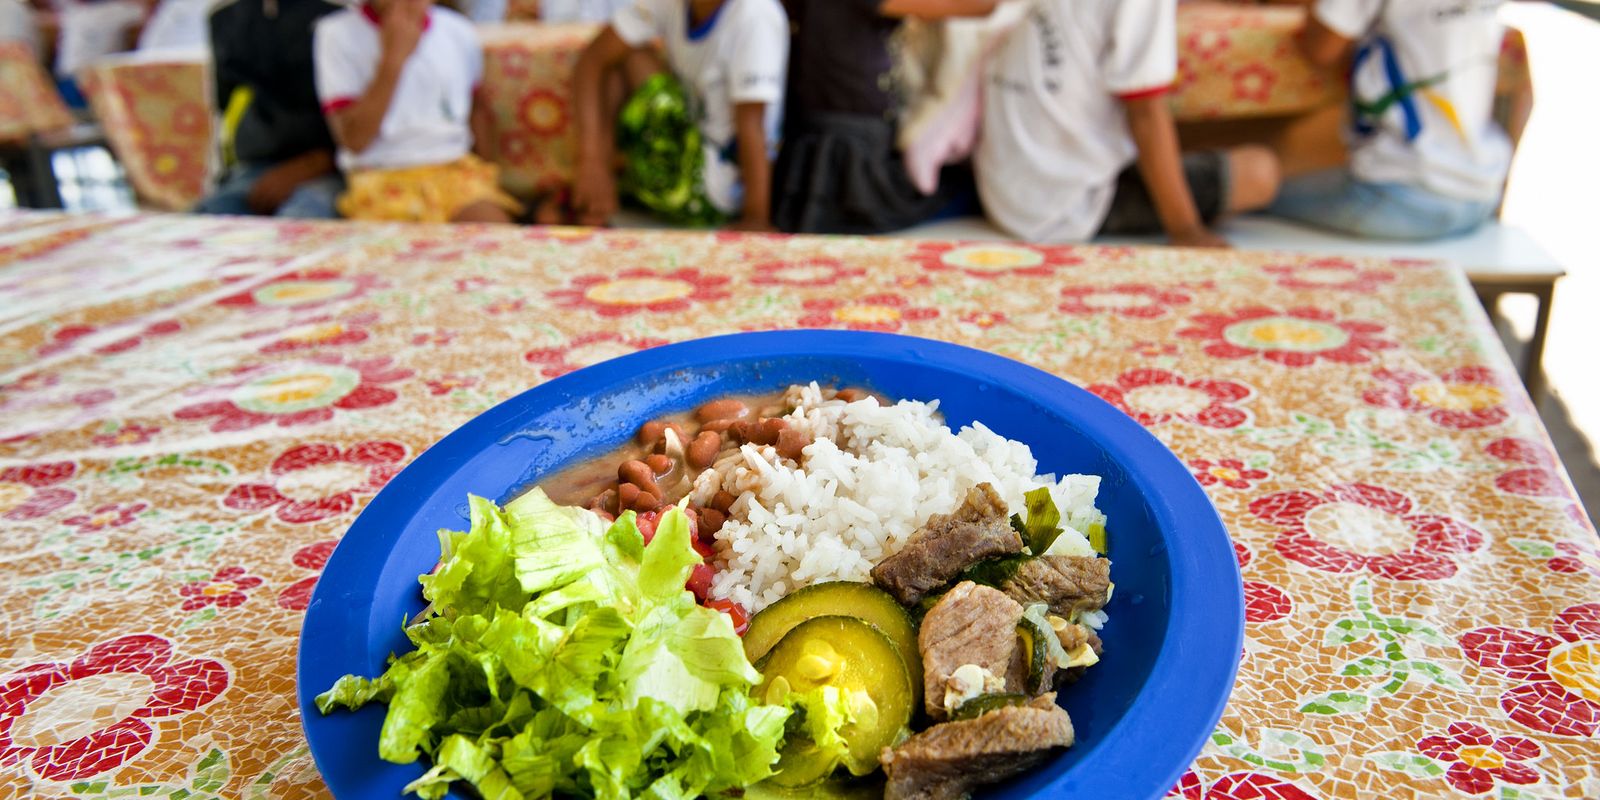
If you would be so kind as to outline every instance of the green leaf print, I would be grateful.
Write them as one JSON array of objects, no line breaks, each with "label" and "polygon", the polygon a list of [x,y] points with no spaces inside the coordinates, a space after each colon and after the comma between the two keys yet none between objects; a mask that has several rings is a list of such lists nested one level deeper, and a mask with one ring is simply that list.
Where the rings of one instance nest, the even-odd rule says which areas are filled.
[{"label": "green leaf print", "polygon": [[1263,727],[1257,734],[1259,748],[1253,748],[1245,741],[1238,739],[1220,728],[1212,734],[1212,742],[1226,755],[1257,767],[1292,774],[1307,774],[1319,771],[1326,765],[1326,752],[1314,739],[1297,732]]},{"label": "green leaf print", "polygon": [[223,800],[220,793],[232,774],[229,759],[224,751],[214,747],[190,768],[188,782],[184,785],[154,784],[141,784],[121,786],[107,780],[88,781],[71,784],[70,789],[78,798],[105,798],[109,800],[134,797],[143,798],[161,798],[165,800]]},{"label": "green leaf print", "polygon": [[1330,625],[1325,633],[1323,645],[1329,647],[1353,643],[1365,640],[1371,636],[1373,632],[1371,625],[1364,619],[1352,619],[1348,618],[1339,620]]},{"label": "green leaf print", "polygon": [[1518,551],[1535,558],[1547,559],[1556,557],[1558,553],[1551,543],[1522,539],[1515,539],[1508,542]]},{"label": "green leaf print", "polygon": [[198,792],[219,792],[227,782],[231,772],[228,756],[221,750],[214,747],[202,760],[196,763],[192,769],[191,787]]},{"label": "green leaf print", "polygon": [[1376,607],[1370,580],[1362,576],[1350,585],[1350,599],[1360,616],[1336,620],[1324,631],[1323,644],[1326,648],[1339,648],[1372,640],[1379,652],[1361,655],[1345,663],[1336,674],[1342,677],[1376,679],[1384,681],[1363,690],[1348,690],[1331,692],[1302,700],[1300,711],[1310,714],[1333,715],[1367,711],[1372,700],[1398,694],[1412,679],[1453,691],[1463,691],[1467,687],[1459,676],[1434,662],[1406,652],[1406,644],[1412,642],[1431,647],[1454,647],[1453,643],[1433,627],[1421,621],[1405,617],[1380,614]]},{"label": "green leaf print", "polygon": [[1315,696],[1303,702],[1299,710],[1303,713],[1326,715],[1336,715],[1366,710],[1369,704],[1369,698],[1363,694],[1339,691]]}]

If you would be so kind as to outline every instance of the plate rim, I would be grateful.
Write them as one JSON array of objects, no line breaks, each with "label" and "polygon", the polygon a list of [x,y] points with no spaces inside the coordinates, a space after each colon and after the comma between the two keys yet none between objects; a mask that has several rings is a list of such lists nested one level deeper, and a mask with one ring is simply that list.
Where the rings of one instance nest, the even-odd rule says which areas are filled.
[{"label": "plate rim", "polygon": [[[1120,463],[1140,462],[1139,472],[1129,471],[1130,480],[1162,484],[1164,491],[1144,491],[1154,516],[1209,535],[1168,539],[1170,609],[1167,627],[1145,684],[1090,754],[1036,792],[1035,797],[1067,792],[1097,792],[1102,796],[1162,798],[1204,747],[1231,698],[1242,656],[1245,620],[1242,580],[1228,531],[1211,500],[1178,456],[1146,428],[1087,389],[1037,367],[994,353],[940,340],[871,331],[783,330],[727,334],[677,342],[625,355],[537,384],[472,417],[423,451],[378,492],[346,530],[322,571],[305,613],[297,643],[295,680],[302,730],[315,763],[330,793],[345,800],[373,795],[338,778],[343,761],[327,763],[330,746],[312,721],[321,717],[313,698],[328,687],[307,686],[307,639],[344,636],[341,628],[328,629],[318,611],[327,583],[320,578],[335,573],[341,561],[359,557],[345,545],[381,535],[390,517],[410,518],[418,506],[405,487],[445,465],[467,441],[478,442],[520,414],[535,393],[562,402],[643,374],[664,374],[720,357],[741,361],[790,357],[913,356],[945,369],[960,367],[968,374],[999,383],[1067,416],[1072,403],[1088,403],[1110,422],[1097,430],[1108,456]],[[1222,630],[1215,629],[1219,607],[1233,624]],[[1206,597],[1205,614],[1182,601]],[[1212,629],[1192,624],[1203,615]],[[1169,762],[1178,766],[1151,770],[1152,765]],[[1212,688],[1200,694],[1192,691],[1197,685]],[[1206,563],[1210,573],[1194,568]]]}]

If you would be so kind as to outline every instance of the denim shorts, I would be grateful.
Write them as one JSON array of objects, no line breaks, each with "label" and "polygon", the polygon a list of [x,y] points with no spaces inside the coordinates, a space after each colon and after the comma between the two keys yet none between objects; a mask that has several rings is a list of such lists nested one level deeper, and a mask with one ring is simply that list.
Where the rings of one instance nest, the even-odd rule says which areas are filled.
[{"label": "denim shorts", "polygon": [[1408,184],[1371,182],[1358,179],[1342,168],[1303,176],[1285,182],[1270,210],[1272,214],[1321,228],[1364,238],[1418,241],[1462,235],[1475,229],[1495,215],[1499,199],[1470,200],[1445,196]]}]

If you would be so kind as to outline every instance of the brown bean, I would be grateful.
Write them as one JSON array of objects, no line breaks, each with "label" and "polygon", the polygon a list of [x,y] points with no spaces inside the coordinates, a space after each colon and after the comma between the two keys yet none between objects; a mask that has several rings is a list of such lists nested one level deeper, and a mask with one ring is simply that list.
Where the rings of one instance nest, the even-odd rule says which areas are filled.
[{"label": "brown bean", "polygon": [[838,390],[835,395],[836,399],[848,402],[854,402],[863,399],[867,394],[861,390],[852,388],[847,388]]},{"label": "brown bean", "polygon": [[604,512],[614,514],[618,512],[617,501],[618,493],[616,489],[608,489],[596,497],[590,505],[591,510]]},{"label": "brown bean", "polygon": [[749,441],[759,445],[774,445],[781,434],[788,426],[784,420],[777,418],[767,418],[759,421],[750,434]]},{"label": "brown bean", "polygon": [[619,481],[626,483],[631,483],[641,487],[654,482],[654,476],[650,468],[644,461],[636,459],[624,462],[619,467],[617,473]]},{"label": "brown bean", "polygon": [[686,451],[686,458],[689,465],[696,469],[705,469],[713,463],[722,445],[722,438],[720,434],[709,431],[702,431],[689,446]]},{"label": "brown bean", "polygon": [[724,490],[719,490],[713,497],[710,502],[709,507],[725,513],[730,509],[732,504],[737,500],[736,496]]},{"label": "brown bean", "polygon": [[654,475],[660,476],[666,474],[672,470],[673,466],[673,460],[669,457],[663,454],[652,454],[643,459]]},{"label": "brown bean", "polygon": [[714,508],[705,508],[700,511],[698,523],[699,533],[703,536],[708,537],[720,530],[727,518],[724,513]]},{"label": "brown bean", "polygon": [[812,443],[812,438],[797,430],[790,428],[785,428],[779,435],[775,447],[779,457],[797,461],[801,458],[803,449]]},{"label": "brown bean", "polygon": [[703,423],[725,419],[738,419],[749,415],[749,409],[743,402],[732,398],[723,398],[702,405],[695,413],[696,418]]},{"label": "brown bean", "polygon": [[[691,437],[687,436],[683,427],[678,422],[665,423],[664,429],[673,431],[680,445],[686,445]],[[655,453],[666,453],[666,437],[663,431],[661,438],[657,440],[651,451]]]},{"label": "brown bean", "polygon": [[701,426],[701,432],[709,431],[718,433],[722,433],[727,431],[740,423],[740,421],[735,419],[723,419],[721,420],[714,420]]},{"label": "brown bean", "polygon": [[616,492],[617,508],[619,512],[632,507],[641,493],[639,487],[631,483],[623,483],[618,486]]},{"label": "brown bean", "polygon": [[641,491],[630,507],[637,512],[645,512],[654,510],[661,505],[661,497],[647,492]]},{"label": "brown bean", "polygon": [[647,447],[654,446],[662,437],[667,424],[660,421],[650,421],[642,425],[637,431],[637,440],[640,445]]}]

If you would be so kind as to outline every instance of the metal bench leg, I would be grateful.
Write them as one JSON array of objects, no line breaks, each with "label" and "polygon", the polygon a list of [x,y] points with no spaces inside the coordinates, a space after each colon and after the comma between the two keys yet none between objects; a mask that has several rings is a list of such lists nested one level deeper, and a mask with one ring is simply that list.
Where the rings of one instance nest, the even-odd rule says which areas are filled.
[{"label": "metal bench leg", "polygon": [[1535,323],[1529,341],[1526,346],[1522,378],[1526,388],[1535,405],[1539,403],[1543,389],[1544,377],[1542,361],[1548,330],[1553,301],[1554,281],[1530,288],[1530,293],[1535,297],[1537,304]]}]

